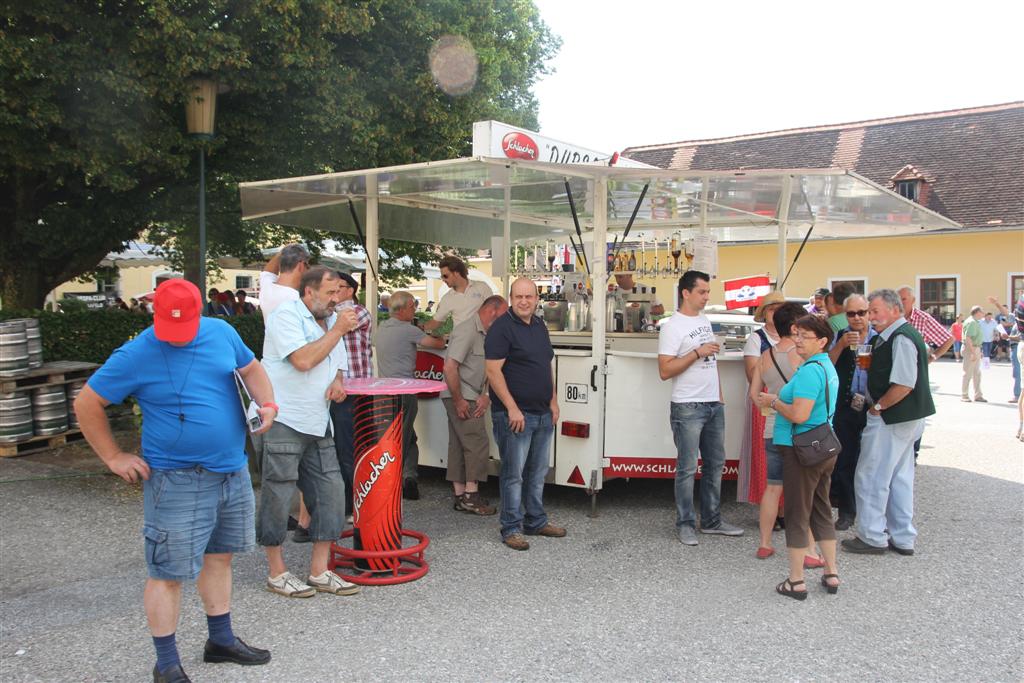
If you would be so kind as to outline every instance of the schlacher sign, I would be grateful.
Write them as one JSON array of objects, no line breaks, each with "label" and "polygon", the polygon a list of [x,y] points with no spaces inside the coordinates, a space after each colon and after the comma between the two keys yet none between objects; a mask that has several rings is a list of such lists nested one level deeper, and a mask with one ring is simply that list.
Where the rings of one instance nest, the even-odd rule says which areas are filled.
[{"label": "schlacher sign", "polygon": [[582,147],[544,136],[538,133],[491,120],[473,123],[473,156],[519,159],[564,164],[610,165],[632,167],[650,167],[645,164],[620,157],[618,153],[610,154]]}]

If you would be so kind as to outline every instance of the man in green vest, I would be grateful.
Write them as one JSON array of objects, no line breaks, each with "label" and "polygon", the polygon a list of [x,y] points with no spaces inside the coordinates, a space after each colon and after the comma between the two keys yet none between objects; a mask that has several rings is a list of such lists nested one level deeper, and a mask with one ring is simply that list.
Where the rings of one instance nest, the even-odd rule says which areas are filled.
[{"label": "man in green vest", "polygon": [[880,334],[872,340],[873,352],[867,379],[868,411],[855,478],[856,517],[856,537],[842,541],[843,550],[856,553],[880,554],[891,548],[900,555],[913,555],[917,532],[913,524],[914,443],[923,432],[926,417],[936,413],[929,386],[928,369],[929,351],[918,331],[904,318],[902,304],[897,291],[882,288],[869,294],[868,316],[870,324]]}]

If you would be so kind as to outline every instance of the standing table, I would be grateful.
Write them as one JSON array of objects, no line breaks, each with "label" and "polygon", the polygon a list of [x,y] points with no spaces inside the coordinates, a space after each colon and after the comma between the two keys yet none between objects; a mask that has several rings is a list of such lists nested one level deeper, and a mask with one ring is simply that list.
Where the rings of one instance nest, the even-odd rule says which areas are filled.
[{"label": "standing table", "polygon": [[[424,576],[430,570],[423,554],[430,540],[425,534],[402,528],[402,488],[403,480],[401,395],[440,391],[445,387],[443,382],[430,380],[391,378],[354,378],[345,380],[345,391],[355,397],[353,414],[354,434],[353,528],[343,532],[338,542],[332,543],[329,568],[350,582],[365,585],[385,585],[409,582]],[[340,543],[351,536],[353,540],[352,548]],[[402,545],[405,538],[414,540],[411,546]]]}]

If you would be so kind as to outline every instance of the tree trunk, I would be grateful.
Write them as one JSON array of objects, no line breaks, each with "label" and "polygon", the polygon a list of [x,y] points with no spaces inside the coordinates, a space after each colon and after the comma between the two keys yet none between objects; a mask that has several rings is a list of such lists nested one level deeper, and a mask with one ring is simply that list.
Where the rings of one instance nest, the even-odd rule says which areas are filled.
[{"label": "tree trunk", "polygon": [[4,263],[0,275],[0,305],[7,310],[23,310],[42,309],[45,297],[52,287],[46,284],[35,262],[26,260],[21,260],[11,263]]}]

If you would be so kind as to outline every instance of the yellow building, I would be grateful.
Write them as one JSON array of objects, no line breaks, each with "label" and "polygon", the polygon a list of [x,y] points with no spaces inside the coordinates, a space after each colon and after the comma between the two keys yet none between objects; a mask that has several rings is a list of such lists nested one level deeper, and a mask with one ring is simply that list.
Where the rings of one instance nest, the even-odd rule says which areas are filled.
[{"label": "yellow building", "polygon": [[[808,241],[785,286],[787,296],[803,296],[840,280],[853,280],[863,290],[910,285],[918,290],[918,305],[949,325],[957,314],[979,304],[990,310],[989,295],[1011,305],[1024,291],[1024,101],[999,105],[706,140],[631,147],[622,154],[651,165],[687,171],[792,168],[841,168],[851,170],[965,226],[965,230],[883,238]],[[777,243],[721,245],[719,252],[719,280],[764,273],[777,277]],[[667,277],[658,281],[662,301],[672,301],[673,280]],[[713,287],[713,303],[723,303],[725,297],[720,283]],[[798,240],[788,245],[789,262],[797,252]]]}]

